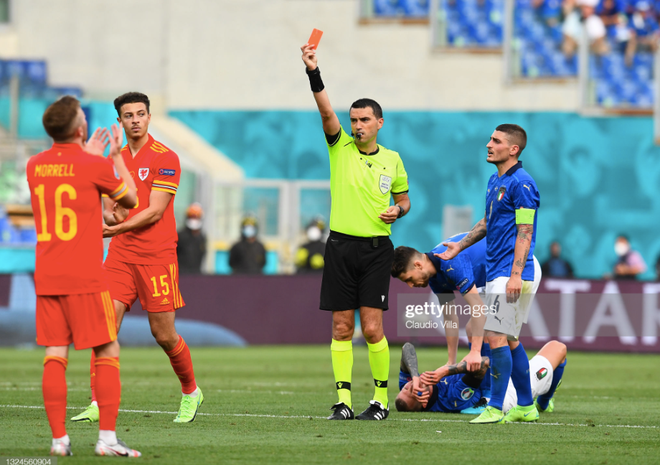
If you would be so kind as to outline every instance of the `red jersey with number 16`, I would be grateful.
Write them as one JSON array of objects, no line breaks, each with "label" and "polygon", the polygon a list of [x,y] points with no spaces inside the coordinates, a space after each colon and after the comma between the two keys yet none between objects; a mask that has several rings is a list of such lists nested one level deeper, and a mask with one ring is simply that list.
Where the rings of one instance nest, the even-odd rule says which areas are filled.
[{"label": "red jersey with number 16", "polygon": [[110,245],[107,259],[134,264],[171,264],[176,262],[177,233],[173,207],[174,199],[178,186],[181,172],[179,158],[174,152],[155,140],[149,135],[148,141],[133,158],[128,145],[122,149],[121,153],[128,169],[134,179],[137,190],[138,204],[130,210],[127,220],[146,209],[149,205],[149,198],[152,191],[160,191],[169,193],[173,195],[161,219],[156,222],[128,232],[120,234],[112,238]]},{"label": "red jersey with number 16", "polygon": [[127,194],[127,186],[115,171],[111,160],[85,153],[78,144],[55,144],[50,149],[30,158],[26,168],[37,235],[35,279],[36,295],[67,295],[108,291],[103,275],[103,246],[101,194],[106,194],[116,201]]}]

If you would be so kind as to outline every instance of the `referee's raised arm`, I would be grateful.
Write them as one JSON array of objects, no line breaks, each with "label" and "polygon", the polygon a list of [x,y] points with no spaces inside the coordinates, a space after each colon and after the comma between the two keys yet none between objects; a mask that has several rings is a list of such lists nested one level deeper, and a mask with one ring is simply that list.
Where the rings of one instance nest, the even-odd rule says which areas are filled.
[{"label": "referee's raised arm", "polygon": [[311,90],[312,90],[322,119],[324,132],[329,135],[336,135],[340,132],[341,128],[339,120],[331,106],[330,101],[324,86],[317,63],[316,51],[312,45],[306,44],[301,47],[302,55],[302,59],[306,66],[306,72],[310,81]]}]

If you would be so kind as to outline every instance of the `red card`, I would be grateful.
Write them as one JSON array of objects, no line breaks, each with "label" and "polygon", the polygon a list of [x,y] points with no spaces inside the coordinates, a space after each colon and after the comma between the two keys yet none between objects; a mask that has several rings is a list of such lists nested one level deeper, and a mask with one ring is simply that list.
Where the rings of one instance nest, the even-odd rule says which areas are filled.
[{"label": "red card", "polygon": [[313,31],[308,41],[308,44],[314,46],[312,47],[316,50],[323,34],[323,31],[317,29],[313,29]]}]

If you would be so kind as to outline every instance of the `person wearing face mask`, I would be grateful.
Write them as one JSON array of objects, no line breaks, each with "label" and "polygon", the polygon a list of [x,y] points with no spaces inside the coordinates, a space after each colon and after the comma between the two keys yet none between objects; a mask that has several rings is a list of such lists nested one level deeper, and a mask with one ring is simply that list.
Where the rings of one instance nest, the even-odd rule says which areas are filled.
[{"label": "person wearing face mask", "polygon": [[257,239],[258,229],[258,225],[256,217],[252,215],[247,215],[241,223],[241,239],[231,247],[230,251],[229,264],[234,274],[261,274],[266,262],[266,251],[264,245]]},{"label": "person wearing face mask", "polygon": [[185,227],[178,231],[178,235],[177,254],[179,266],[179,270],[181,274],[200,274],[202,262],[206,253],[206,243],[207,239],[202,230],[202,225],[203,211],[200,204],[195,202],[187,208],[186,215]]},{"label": "person wearing face mask", "polygon": [[300,247],[296,253],[295,262],[298,274],[311,273],[319,273],[323,271],[324,264],[325,242],[322,240],[325,229],[325,223],[322,218],[318,217],[309,222],[306,230],[306,234],[308,241]]},{"label": "person wearing face mask", "polygon": [[645,272],[647,268],[647,265],[642,257],[638,252],[631,249],[630,242],[627,236],[621,234],[616,239],[614,247],[615,252],[618,258],[613,271],[614,279],[621,280],[632,280],[636,279],[638,275]]}]

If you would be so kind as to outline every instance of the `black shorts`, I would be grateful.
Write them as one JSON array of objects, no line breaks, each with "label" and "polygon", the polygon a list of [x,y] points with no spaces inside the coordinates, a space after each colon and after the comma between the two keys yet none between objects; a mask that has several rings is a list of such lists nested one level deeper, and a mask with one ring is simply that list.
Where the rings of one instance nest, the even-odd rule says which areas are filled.
[{"label": "black shorts", "polygon": [[331,231],[330,235],[326,244],[320,302],[320,309],[332,311],[352,310],[364,306],[387,310],[391,268],[394,256],[394,249],[389,237],[385,236],[374,238],[355,237]]}]

